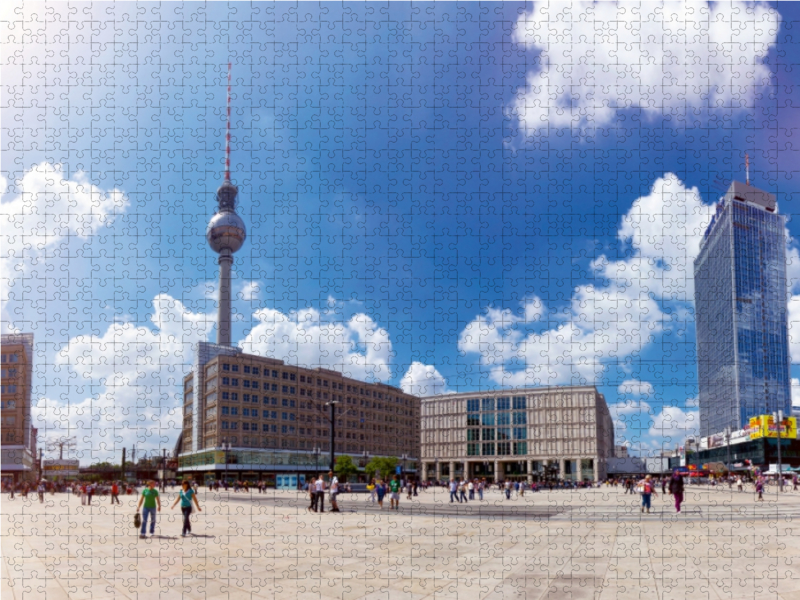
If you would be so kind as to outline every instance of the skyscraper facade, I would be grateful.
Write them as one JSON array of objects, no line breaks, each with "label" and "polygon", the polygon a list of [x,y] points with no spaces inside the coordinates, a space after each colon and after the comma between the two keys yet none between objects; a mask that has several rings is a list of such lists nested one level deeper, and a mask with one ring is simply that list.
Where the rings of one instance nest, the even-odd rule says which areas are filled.
[{"label": "skyscraper facade", "polygon": [[783,409],[785,415],[791,413],[790,370],[788,335],[785,217],[777,213],[776,196],[745,183],[733,182],[721,202],[703,236],[699,253],[694,263],[695,306],[701,436],[712,435],[730,427],[736,430],[747,426],[750,417]]}]

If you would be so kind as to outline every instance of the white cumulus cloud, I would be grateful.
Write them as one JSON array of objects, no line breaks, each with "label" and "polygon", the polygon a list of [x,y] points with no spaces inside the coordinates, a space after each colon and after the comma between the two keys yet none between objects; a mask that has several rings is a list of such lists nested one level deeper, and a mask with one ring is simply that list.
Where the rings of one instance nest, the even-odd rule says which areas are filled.
[{"label": "white cumulus cloud", "polygon": [[781,15],[766,3],[720,2],[711,4],[703,2],[633,3],[629,2],[543,2],[533,2],[531,10],[522,14],[517,20],[514,41],[525,44],[536,66],[526,74],[526,85],[519,90],[511,108],[525,131],[566,127],[580,128],[601,127],[614,123],[620,110],[635,108],[655,117],[672,114],[680,115],[697,108],[718,106],[725,109],[752,106],[753,99],[770,80],[771,73],[765,62],[770,47],[776,43]]},{"label": "white cumulus cloud", "polygon": [[441,394],[448,392],[446,380],[433,365],[428,365],[414,360],[402,378],[400,386],[404,392],[419,396],[429,396]]},{"label": "white cumulus cloud", "polygon": [[326,321],[318,310],[310,308],[285,314],[277,310],[265,308],[253,313],[257,323],[239,346],[246,352],[279,359],[289,363],[311,368],[321,367],[336,370],[347,376],[362,380],[386,382],[392,378],[390,366],[393,355],[392,346],[388,332],[376,324],[371,317],[363,313],[355,314],[346,322]]}]

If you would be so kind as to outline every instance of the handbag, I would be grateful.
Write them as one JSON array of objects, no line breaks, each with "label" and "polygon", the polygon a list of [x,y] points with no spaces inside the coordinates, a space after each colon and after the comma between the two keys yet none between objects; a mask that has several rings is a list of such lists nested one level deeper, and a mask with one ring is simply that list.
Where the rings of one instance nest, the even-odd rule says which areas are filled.
[{"label": "handbag", "polygon": [[134,525],[136,529],[137,529],[141,527],[141,515],[138,511],[135,513],[134,520]]}]

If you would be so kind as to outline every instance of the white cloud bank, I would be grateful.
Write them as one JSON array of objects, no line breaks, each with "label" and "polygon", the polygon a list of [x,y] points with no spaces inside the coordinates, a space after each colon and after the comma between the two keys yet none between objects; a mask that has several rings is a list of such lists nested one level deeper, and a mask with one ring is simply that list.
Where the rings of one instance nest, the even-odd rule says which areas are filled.
[{"label": "white cloud bank", "polygon": [[[458,345],[460,352],[479,355],[481,365],[488,370],[493,381],[501,385],[511,386],[573,384],[594,384],[602,375],[606,363],[619,362],[638,353],[662,332],[672,318],[662,311],[662,303],[669,302],[684,306],[693,301],[693,261],[699,250],[700,238],[711,217],[712,206],[704,205],[697,188],[688,188],[673,174],[669,173],[656,181],[648,194],[637,199],[623,218],[618,233],[619,240],[633,249],[629,257],[616,261],[602,255],[591,264],[598,281],[576,287],[563,323],[542,331],[529,331],[545,310],[539,298],[529,298],[516,312],[508,308],[491,307],[468,323],[460,335]],[[537,315],[535,323],[529,315]]]},{"label": "white cloud bank", "polygon": [[286,314],[274,309],[264,308],[255,312],[254,317],[259,321],[239,345],[245,352],[280,359],[288,363],[311,368],[321,367],[336,370],[347,376],[367,381],[388,382],[392,376],[390,365],[393,356],[392,345],[387,331],[376,324],[372,318],[362,313],[355,314],[346,322],[325,321],[318,310],[310,308]]},{"label": "white cloud bank", "polygon": [[537,68],[526,73],[526,85],[520,90],[510,108],[527,132],[554,127],[590,128],[613,124],[620,110],[637,108],[654,117],[682,115],[699,107],[751,107],[753,99],[770,80],[771,74],[765,60],[771,46],[776,44],[781,15],[766,3],[720,2],[711,4],[703,2],[636,3],[624,2],[545,2],[533,2],[531,10],[517,19],[514,41],[525,44],[531,55],[538,52]]},{"label": "white cloud bank", "polygon": [[424,397],[441,394],[448,393],[447,383],[445,379],[434,366],[424,364],[415,360],[409,367],[400,384],[402,390],[406,393]]}]

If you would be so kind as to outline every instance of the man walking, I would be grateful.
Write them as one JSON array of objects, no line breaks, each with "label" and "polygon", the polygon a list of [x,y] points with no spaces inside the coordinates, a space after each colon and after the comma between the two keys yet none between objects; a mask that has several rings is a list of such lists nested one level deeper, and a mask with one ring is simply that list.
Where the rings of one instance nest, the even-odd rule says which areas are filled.
[{"label": "man walking", "polygon": [[315,512],[324,512],[324,500],[325,484],[322,473],[320,474],[315,483],[315,493],[316,497],[315,508]]},{"label": "man walking", "polygon": [[137,507],[137,512],[144,505],[142,516],[142,522],[140,534],[140,538],[145,539],[147,521],[150,517],[150,535],[154,535],[156,520],[156,512],[161,510],[159,494],[155,487],[155,481],[149,481],[147,487],[143,490]]},{"label": "man walking", "polygon": [[338,501],[337,497],[339,492],[339,485],[338,478],[334,475],[333,471],[329,471],[330,489],[330,498],[331,508],[330,512],[340,512],[338,505]]},{"label": "man walking", "polygon": [[397,475],[394,476],[389,485],[391,494],[391,499],[390,503],[392,508],[395,510],[399,510],[400,482]]},{"label": "man walking", "polygon": [[120,505],[120,501],[118,496],[119,494],[119,487],[116,481],[112,483],[111,490],[111,502],[112,506],[115,502]]},{"label": "man walking", "polygon": [[451,504],[457,500],[460,504],[461,500],[457,497],[458,483],[453,479],[451,479],[449,484],[450,500]]},{"label": "man walking", "polygon": [[679,472],[675,472],[672,477],[669,484],[669,492],[673,495],[675,503],[676,512],[681,513],[681,506],[684,496],[684,482],[682,477]]}]

